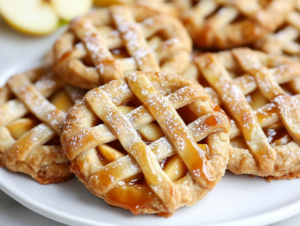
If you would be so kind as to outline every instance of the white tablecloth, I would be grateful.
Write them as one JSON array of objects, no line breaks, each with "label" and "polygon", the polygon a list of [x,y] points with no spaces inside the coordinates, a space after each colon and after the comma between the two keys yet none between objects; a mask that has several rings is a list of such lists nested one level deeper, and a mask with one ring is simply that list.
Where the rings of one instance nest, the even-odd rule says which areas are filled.
[{"label": "white tablecloth", "polygon": [[[33,47],[33,46],[38,49],[39,47],[43,52],[45,48],[44,43],[48,43],[49,39],[54,40],[57,34],[42,38],[33,38],[24,36],[17,33],[12,30],[0,20],[0,78],[1,80],[1,72],[5,70],[10,65],[13,63],[18,62],[24,58],[29,54]],[[15,226],[20,226],[18,225],[27,226],[41,226],[39,225],[48,226],[59,226],[63,225],[59,223],[46,218],[38,214],[37,214],[23,206],[8,196],[0,190],[0,225]],[[274,226],[300,226],[300,215],[291,218],[271,225]],[[6,42],[7,38],[9,38],[9,43]]]}]

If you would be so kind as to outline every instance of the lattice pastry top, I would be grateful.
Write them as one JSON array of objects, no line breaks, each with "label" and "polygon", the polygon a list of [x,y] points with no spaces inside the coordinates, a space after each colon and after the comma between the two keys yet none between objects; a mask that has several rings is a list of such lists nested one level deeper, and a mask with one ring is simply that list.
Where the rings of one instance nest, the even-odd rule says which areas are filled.
[{"label": "lattice pastry top", "polygon": [[[300,69],[300,64],[288,58],[274,55],[270,55],[244,48],[231,50],[214,54],[208,53],[196,58],[195,62],[201,72],[200,79],[202,84],[206,84],[214,89],[209,91],[232,118],[230,134],[231,142],[230,158],[227,168],[237,174],[252,174],[262,176],[271,176],[276,179],[299,177],[300,165],[300,95],[295,95],[300,93],[299,85]],[[213,94],[213,90],[218,94]]]},{"label": "lattice pastry top", "polygon": [[[69,169],[70,163],[66,157],[63,157],[59,140],[61,133],[67,110],[75,103],[83,98],[84,93],[77,88],[67,86],[46,67],[15,75],[9,79],[8,84],[0,89],[0,166],[5,167],[12,171],[16,171],[25,173],[29,175],[40,183],[44,184],[62,182],[68,179],[72,174]],[[33,86],[32,82],[35,82]]]},{"label": "lattice pastry top", "polygon": [[228,134],[230,126],[226,115],[209,98],[202,87],[182,77],[163,73],[154,73],[132,72],[125,76],[125,80],[114,80],[99,88],[95,88],[87,93],[82,103],[76,105],[69,111],[61,140],[63,145],[63,151],[72,163],[71,169],[87,188],[110,204],[131,210],[134,214],[151,213],[156,213],[162,216],[168,216],[181,206],[192,205],[199,200],[219,182],[224,173],[228,158],[229,138]]},{"label": "lattice pastry top", "polygon": [[178,17],[178,11],[177,7],[172,1],[164,0],[150,0],[152,1],[146,0],[129,0],[125,2],[134,4],[143,5],[149,7],[153,10],[170,15],[176,17]]},{"label": "lattice pastry top", "polygon": [[283,23],[286,17],[294,8],[294,0],[266,0],[262,1],[256,0],[201,0],[195,5],[191,4],[192,1],[180,0],[174,0],[178,7],[182,13],[182,19],[188,30],[196,46],[207,49],[226,49],[252,43],[266,34],[275,30]]},{"label": "lattice pastry top", "polygon": [[114,79],[121,79],[124,72],[139,70],[142,71],[160,71],[172,73],[182,73],[188,65],[192,44],[188,35],[181,23],[176,18],[158,13],[145,5],[114,5],[107,8],[103,8],[95,11],[85,17],[78,18],[72,21],[70,25],[70,29],[55,43],[54,50],[54,66],[57,73],[66,81],[76,86],[87,89],[91,89]]},{"label": "lattice pastry top", "polygon": [[256,48],[268,53],[286,54],[291,55],[295,55],[299,57],[300,51],[300,41],[299,43],[300,35],[300,0],[296,0],[297,4],[295,10],[289,13],[284,24],[275,32],[267,35],[255,43]]},{"label": "lattice pastry top", "polygon": [[143,5],[150,8],[153,10],[157,11],[159,13],[163,13],[176,17],[178,17],[178,10],[176,6],[171,1],[165,0],[150,0],[152,1],[146,0],[124,0],[126,1],[120,0],[98,0],[97,2],[100,7],[106,7],[115,4],[124,4],[122,3],[130,4]]}]

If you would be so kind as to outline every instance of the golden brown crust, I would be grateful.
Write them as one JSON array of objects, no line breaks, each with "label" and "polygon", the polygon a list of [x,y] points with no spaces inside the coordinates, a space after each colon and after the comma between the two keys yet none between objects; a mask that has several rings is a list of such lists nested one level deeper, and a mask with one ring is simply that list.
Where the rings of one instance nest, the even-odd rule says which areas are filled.
[{"label": "golden brown crust", "polygon": [[287,16],[294,8],[294,0],[253,1],[245,0],[215,0],[209,1],[205,0],[201,0],[194,6],[181,2],[190,2],[183,0],[174,0],[184,12],[182,12],[182,19],[188,30],[192,38],[195,45],[201,48],[210,49],[227,49],[252,43],[262,37],[266,34],[275,30],[282,24]]},{"label": "golden brown crust", "polygon": [[270,182],[272,180],[279,180],[286,179],[291,180],[296,178],[300,178],[300,171],[296,171],[296,172],[289,173],[281,176],[279,177],[270,176],[266,177],[266,180]]},{"label": "golden brown crust", "polygon": [[[215,100],[220,104],[222,104],[227,113],[231,116],[231,129],[230,133],[231,145],[229,160],[227,168],[236,174],[250,174],[272,178],[280,179],[297,177],[297,173],[300,169],[299,164],[300,158],[299,135],[299,130],[297,126],[300,122],[298,118],[299,117],[300,99],[297,89],[288,90],[295,93],[292,97],[283,90],[287,90],[299,81],[300,63],[286,57],[267,54],[245,48],[238,48],[231,51],[226,51],[214,54],[208,53],[195,58],[195,62],[206,81],[214,90],[208,89],[212,95],[216,91],[218,95],[214,94]],[[283,89],[279,84],[284,84],[287,89]]]},{"label": "golden brown crust", "polygon": [[255,48],[263,51],[268,53],[285,54],[299,57],[300,49],[299,39],[300,31],[299,33],[300,27],[300,1],[296,0],[296,6],[295,10],[289,13],[285,21],[283,26],[275,32],[271,32],[255,42]]},{"label": "golden brown crust", "polygon": [[[48,67],[44,67],[21,74],[17,74],[10,79],[5,87],[4,91],[9,94],[0,106],[0,166],[5,167],[14,172],[21,172],[27,174],[42,184],[64,182],[73,175],[69,170],[70,164],[67,158],[62,155],[61,150],[61,146],[57,146],[53,144],[46,144],[56,136],[60,136],[65,117],[65,113],[52,104],[46,98],[52,96],[52,100],[56,96],[55,102],[64,101],[64,97],[76,102],[83,97],[83,93],[75,88],[67,86],[65,93],[70,96],[59,96],[62,91],[58,92],[65,84],[55,77]],[[30,82],[35,80],[35,86]],[[69,104],[67,101],[61,105]]]},{"label": "golden brown crust", "polygon": [[[97,10],[84,17],[78,18],[72,21],[70,25],[70,29],[58,39],[54,46],[54,67],[59,76],[67,82],[79,87],[90,89],[106,83],[111,80],[116,79],[121,79],[123,76],[123,72],[139,70],[144,71],[160,71],[171,73],[182,73],[187,67],[192,46],[190,38],[181,23],[176,18],[166,15],[161,14],[146,5],[133,5],[129,6],[121,5],[116,5]],[[125,47],[127,51],[123,54]]]},{"label": "golden brown crust", "polygon": [[[126,80],[112,81],[101,87],[91,90],[86,96],[83,102],[76,105],[69,111],[61,139],[63,146],[63,151],[72,163],[71,170],[86,187],[95,195],[102,198],[111,205],[129,209],[135,214],[150,213],[160,213],[160,215],[167,216],[182,206],[189,206],[201,199],[219,182],[224,173],[228,159],[228,146],[229,139],[227,131],[229,125],[226,116],[212,103],[203,89],[192,82],[181,77],[162,73],[140,73],[136,72],[126,76]],[[180,156],[188,169],[188,173],[175,181],[171,181],[157,164],[157,160],[163,160],[170,156],[175,156],[175,152]],[[100,158],[97,146],[119,138],[122,145],[129,154],[107,164]],[[152,120],[156,120],[168,138],[163,137],[145,146],[134,130],[149,124]],[[171,121],[178,124],[175,112],[172,108],[176,109],[186,105],[199,118],[181,132],[182,126],[174,127]],[[193,165],[185,154],[185,145],[206,138],[206,146],[207,150],[201,158],[193,155],[193,160],[197,159],[198,164]],[[114,105],[124,105],[133,99],[133,92],[147,108],[143,105],[123,116]],[[131,184],[125,180],[134,175],[138,176],[141,171],[148,182]],[[158,185],[151,176],[154,171],[161,178]],[[197,174],[200,162],[206,169],[205,173]],[[168,112],[164,115],[175,114],[171,117],[164,118],[163,114],[156,115],[159,111]],[[195,140],[188,140],[184,134],[186,130]],[[99,121],[98,116],[106,123],[98,125]],[[193,150],[198,145],[188,148],[191,154]],[[146,152],[147,160],[142,157],[142,152]],[[169,100],[163,104],[158,104],[157,99],[160,103],[165,99]],[[133,151],[138,144],[139,152]],[[147,168],[150,163],[151,172]],[[166,97],[158,93],[163,93]]]}]

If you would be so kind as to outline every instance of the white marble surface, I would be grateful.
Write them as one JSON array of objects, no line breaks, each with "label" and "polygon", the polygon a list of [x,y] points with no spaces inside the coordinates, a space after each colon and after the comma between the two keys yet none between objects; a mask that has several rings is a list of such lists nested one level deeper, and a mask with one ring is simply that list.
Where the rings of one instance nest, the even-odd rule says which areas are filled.
[{"label": "white marble surface", "polygon": [[[5,70],[14,62],[18,62],[25,59],[32,49],[33,45],[40,48],[41,53],[45,51],[45,46],[42,44],[49,41],[49,39],[54,40],[58,34],[43,38],[32,38],[21,35],[15,32],[5,25],[0,18],[0,81],[1,79],[1,71]],[[62,224],[51,220],[33,212],[20,204],[8,196],[0,190],[0,225],[17,226],[21,225],[24,226],[33,226],[37,225],[52,226],[61,226]],[[298,215],[283,221],[271,225],[273,226],[296,226],[300,225],[300,215]],[[13,45],[5,43],[5,39],[10,38],[10,43],[14,43]],[[18,47],[22,46],[22,48]]]},{"label": "white marble surface", "polygon": [[23,225],[24,226],[41,226],[39,225],[48,226],[60,226],[64,225],[54,221],[53,221],[34,212],[28,209],[17,202],[0,190],[0,216],[1,222],[0,220],[0,225],[15,226]]}]

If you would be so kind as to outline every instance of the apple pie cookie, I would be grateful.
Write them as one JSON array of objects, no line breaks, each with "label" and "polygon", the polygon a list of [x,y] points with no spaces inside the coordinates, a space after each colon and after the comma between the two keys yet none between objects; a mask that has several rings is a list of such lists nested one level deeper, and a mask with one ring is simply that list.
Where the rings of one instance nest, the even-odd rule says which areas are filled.
[{"label": "apple pie cookie", "polygon": [[77,88],[67,86],[46,67],[24,73],[18,74],[10,78],[7,84],[0,89],[0,166],[5,167],[14,172],[21,172],[29,175],[40,183],[43,184],[53,183],[66,181],[72,174],[69,169],[70,163],[67,158],[62,155],[59,138],[62,132],[67,110],[84,96],[83,92]]},{"label": "apple pie cookie", "polygon": [[119,0],[95,0],[94,3],[96,5],[101,7],[105,7],[116,4],[123,4],[126,2],[127,4],[131,4],[144,5],[151,8],[151,10],[155,10],[160,13],[164,13],[175,17],[178,17],[178,12],[177,8],[172,2],[165,0],[150,0],[152,1],[146,0],[125,0],[127,1]]},{"label": "apple pie cookie", "polygon": [[55,43],[54,50],[54,67],[59,76],[67,82],[73,85],[86,89],[90,89],[115,79],[121,79],[124,72],[139,70],[144,72],[151,71],[160,71],[178,74],[182,73],[188,65],[192,45],[190,38],[181,23],[176,18],[158,13],[145,5],[114,5],[107,8],[98,9],[87,16],[74,19],[71,23],[68,31]]},{"label": "apple pie cookie", "polygon": [[300,37],[300,1],[296,0],[297,4],[295,10],[289,13],[283,25],[275,32],[267,35],[261,39],[256,42],[255,46],[256,48],[268,53],[285,54],[293,56],[299,56],[300,52],[300,41],[299,43]]},{"label": "apple pie cookie", "polygon": [[169,216],[182,206],[190,206],[205,196],[221,179],[227,166],[229,147],[229,132],[230,126],[228,118],[218,106],[211,101],[201,86],[185,78],[165,73],[137,72],[131,72],[125,76],[124,80],[115,80],[88,92],[85,97],[83,102],[72,107],[68,114],[61,139],[63,146],[63,151],[72,163],[71,170],[93,194],[104,199],[108,204],[131,210],[135,215],[156,213],[160,216]]},{"label": "apple pie cookie", "polygon": [[208,93],[217,92],[213,97],[223,107],[231,118],[230,142],[231,146],[229,160],[227,168],[236,174],[251,174],[276,179],[280,179],[300,177],[300,100],[299,89],[297,89],[297,82],[300,75],[300,64],[286,57],[266,54],[261,52],[251,50],[247,48],[239,48],[231,51],[227,51],[214,54],[208,53],[196,58],[195,62],[201,73],[202,84],[206,84],[214,89]]},{"label": "apple pie cookie", "polygon": [[201,0],[196,2],[187,0],[173,0],[181,12],[183,21],[191,36],[195,45],[201,48],[210,49],[226,49],[252,43],[262,37],[266,34],[275,30],[282,24],[287,16],[294,8],[294,0],[266,0],[262,1],[256,0]]}]

